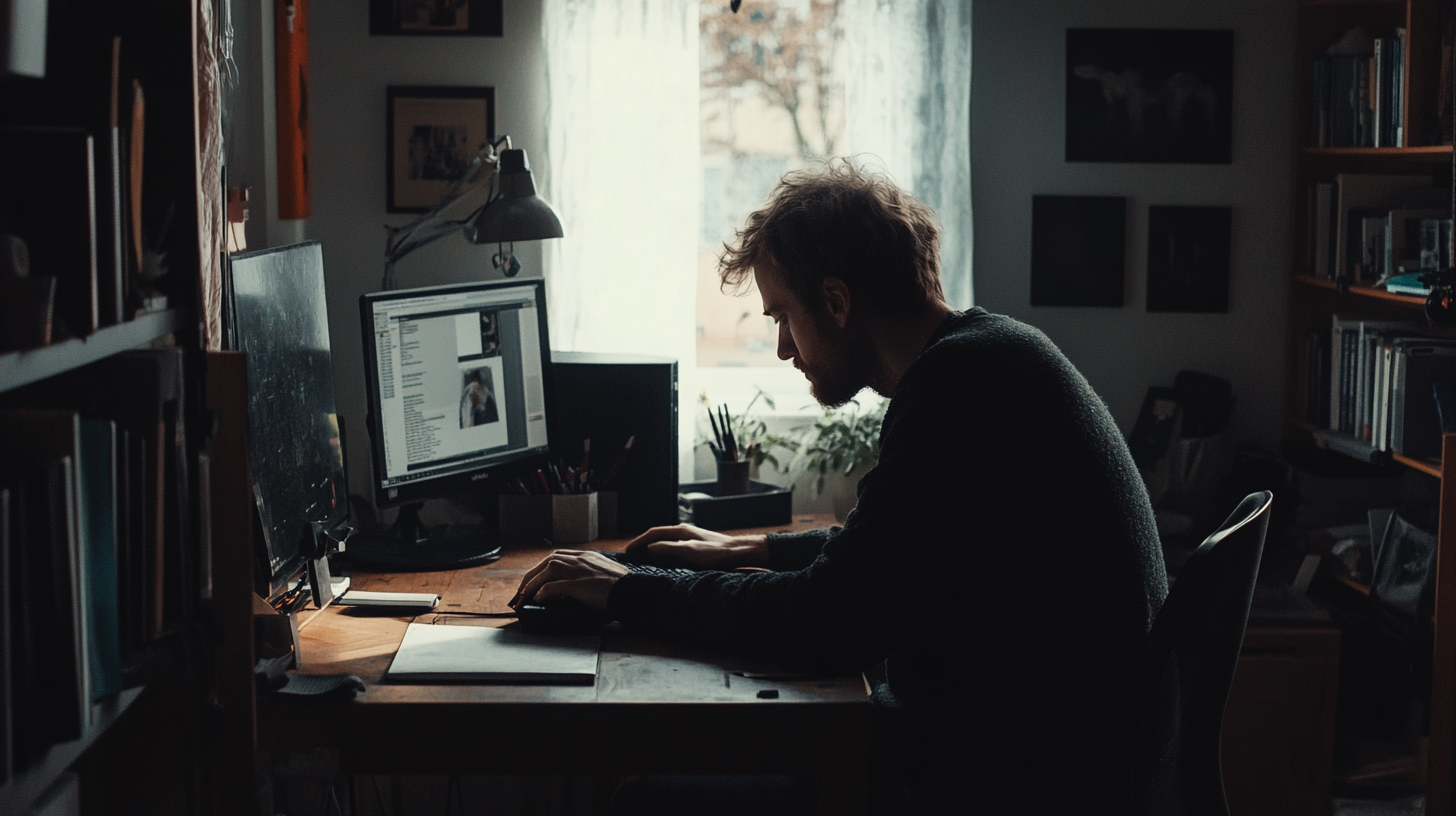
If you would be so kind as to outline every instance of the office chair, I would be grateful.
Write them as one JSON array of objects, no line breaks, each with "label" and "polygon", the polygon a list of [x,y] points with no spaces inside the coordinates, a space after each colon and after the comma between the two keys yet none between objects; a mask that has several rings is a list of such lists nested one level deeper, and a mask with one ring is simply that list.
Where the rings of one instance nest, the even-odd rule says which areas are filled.
[{"label": "office chair", "polygon": [[1272,492],[1262,491],[1247,496],[1222,525],[1193,552],[1181,570],[1151,628],[1133,706],[1139,719],[1134,758],[1131,796],[1134,812],[1154,816],[1229,816],[1223,785],[1220,755],[1222,721],[1245,630],[1268,523]]}]

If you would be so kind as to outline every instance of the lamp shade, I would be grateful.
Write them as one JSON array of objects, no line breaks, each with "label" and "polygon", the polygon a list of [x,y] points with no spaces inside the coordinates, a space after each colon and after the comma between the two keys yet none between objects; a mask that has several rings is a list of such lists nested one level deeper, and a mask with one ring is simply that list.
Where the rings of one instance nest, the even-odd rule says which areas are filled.
[{"label": "lamp shade", "polygon": [[466,237],[473,244],[500,243],[562,237],[564,233],[559,219],[549,204],[537,195],[524,149],[508,149],[501,152],[498,177],[499,197],[483,210],[466,229]]}]

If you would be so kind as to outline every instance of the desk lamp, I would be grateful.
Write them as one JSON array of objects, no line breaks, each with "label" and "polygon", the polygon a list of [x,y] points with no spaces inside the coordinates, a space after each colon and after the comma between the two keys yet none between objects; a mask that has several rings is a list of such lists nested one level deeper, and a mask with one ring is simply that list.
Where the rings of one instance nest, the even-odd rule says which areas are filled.
[{"label": "desk lamp", "polygon": [[[497,251],[492,257],[492,264],[507,277],[514,277],[521,269],[513,253],[513,242],[562,237],[564,233],[558,217],[548,203],[537,195],[525,151],[511,148],[510,136],[503,136],[495,142],[486,144],[471,160],[462,176],[448,188],[433,209],[400,228],[387,226],[386,260],[382,288],[389,291],[397,287],[394,264],[416,249],[454,232],[461,231],[472,244],[496,243]],[[484,179],[478,178],[483,171],[489,173]]]}]

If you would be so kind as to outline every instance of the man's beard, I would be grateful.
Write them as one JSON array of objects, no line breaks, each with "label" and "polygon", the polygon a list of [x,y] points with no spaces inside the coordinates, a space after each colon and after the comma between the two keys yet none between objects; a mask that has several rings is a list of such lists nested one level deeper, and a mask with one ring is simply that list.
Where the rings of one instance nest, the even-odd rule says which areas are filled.
[{"label": "man's beard", "polygon": [[809,379],[811,394],[820,404],[828,408],[838,408],[849,402],[868,385],[864,370],[854,364],[856,360],[869,360],[867,350],[855,348],[853,344],[842,341],[826,359],[822,359],[809,370],[795,364]]}]

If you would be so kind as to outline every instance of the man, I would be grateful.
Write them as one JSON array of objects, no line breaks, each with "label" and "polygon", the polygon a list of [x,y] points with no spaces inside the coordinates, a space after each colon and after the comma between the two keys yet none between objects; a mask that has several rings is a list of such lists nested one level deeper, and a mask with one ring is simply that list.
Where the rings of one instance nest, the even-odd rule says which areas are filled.
[{"label": "man", "polygon": [[953,312],[944,301],[939,276],[939,231],[933,211],[883,179],[840,161],[785,177],[763,210],[753,213],[719,264],[724,286],[741,288],[751,277],[779,330],[778,353],[804,373],[820,403],[841,405],[867,386],[891,400],[883,424],[879,462],[858,484],[857,504],[842,527],[803,534],[731,537],[683,525],[650,530],[627,546],[713,570],[757,565],[771,571],[706,571],[685,579],[635,575],[598,554],[556,552],[528,573],[514,602],[566,594],[604,610],[631,627],[668,637],[742,650],[790,663],[837,669],[883,669],[875,701],[900,713],[899,745],[877,747],[885,771],[900,756],[924,811],[940,800],[966,812],[1107,812],[1115,807],[1127,781],[1123,763],[1131,733],[1127,693],[1147,632],[1168,590],[1161,552],[1146,491],[1112,418],[1085,380],[1045,336],[1031,327],[980,309]]}]

